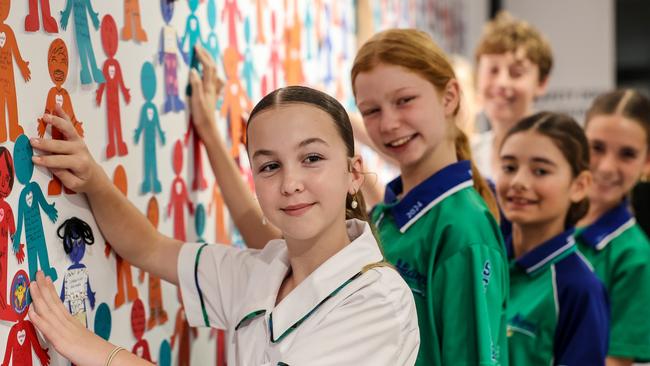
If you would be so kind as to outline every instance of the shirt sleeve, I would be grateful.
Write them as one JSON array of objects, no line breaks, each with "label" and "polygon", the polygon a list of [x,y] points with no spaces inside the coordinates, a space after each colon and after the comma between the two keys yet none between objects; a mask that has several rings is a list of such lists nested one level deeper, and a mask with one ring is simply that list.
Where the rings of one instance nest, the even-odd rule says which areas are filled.
[{"label": "shirt sleeve", "polygon": [[507,364],[506,325],[505,309],[508,290],[508,269],[503,255],[498,249],[476,243],[463,248],[437,265],[433,270],[432,283],[428,290],[427,301],[433,312],[435,331],[440,344],[436,345],[423,345],[423,347],[440,347],[440,365],[494,365]]}]

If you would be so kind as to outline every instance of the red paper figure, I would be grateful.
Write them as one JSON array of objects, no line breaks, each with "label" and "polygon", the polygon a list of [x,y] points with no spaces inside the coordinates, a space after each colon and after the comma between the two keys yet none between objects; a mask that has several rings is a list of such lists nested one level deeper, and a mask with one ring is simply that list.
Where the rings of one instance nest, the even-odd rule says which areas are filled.
[{"label": "red paper figure", "polygon": [[225,331],[221,329],[217,329],[213,328],[210,332],[210,339],[217,337],[216,338],[216,366],[227,366],[226,359],[226,339]]},{"label": "red paper figure", "polygon": [[198,337],[198,332],[196,328],[191,328],[188,324],[182,303],[180,287],[177,292],[178,299],[182,306],[178,309],[176,319],[174,331],[172,335],[170,344],[172,349],[173,349],[176,339],[178,339],[179,349],[177,366],[190,366],[190,348],[191,336]]},{"label": "red paper figure", "polygon": [[120,64],[114,57],[118,48],[117,28],[114,19],[109,15],[105,15],[101,23],[101,36],[103,48],[108,58],[104,63],[103,68],[103,72],[106,82],[99,85],[96,95],[96,102],[98,106],[101,104],[102,96],[105,89],[106,91],[107,122],[108,126],[108,144],[106,150],[106,158],[109,159],[115,156],[116,151],[119,156],[125,156],[128,152],[128,148],[122,137],[120,106],[119,95],[121,91],[127,105],[130,101],[130,92],[125,86]]},{"label": "red paper figure", "polygon": [[[125,40],[134,39],[140,42],[147,42],[147,35],[142,27],[140,9],[138,0],[124,0],[124,27],[121,32],[122,38]],[[133,33],[133,26],[135,29],[135,33]]]},{"label": "red paper figure", "polygon": [[140,299],[136,299],[133,304],[131,315],[131,324],[133,333],[137,340],[136,344],[132,347],[132,353],[150,362],[153,362],[151,356],[148,342],[143,337],[145,329],[145,316],[144,305]]},{"label": "red paper figure", "polygon": [[185,135],[184,140],[186,146],[188,145],[192,137],[194,137],[192,147],[194,170],[193,168],[194,176],[192,186],[193,191],[206,189],[208,185],[203,172],[203,156],[202,152],[203,148],[203,143],[195,129],[192,119],[193,117],[190,112],[188,128]]},{"label": "red paper figure", "polygon": [[227,118],[230,127],[231,147],[231,156],[237,160],[239,159],[239,143],[245,143],[245,124],[242,117],[244,113],[242,106],[243,102],[247,111],[252,108],[252,104],[240,82],[238,70],[241,57],[235,49],[229,47],[224,51],[223,62],[227,81],[224,90],[223,103],[221,107],[221,116]]},{"label": "red paper figure", "polygon": [[263,18],[265,13],[264,9],[268,4],[268,0],[256,0],[256,6],[257,28],[257,43],[264,44],[266,43],[264,28],[264,20]]},{"label": "red paper figure", "polygon": [[242,14],[239,8],[236,0],[225,0],[224,8],[223,8],[221,17],[223,22],[227,15],[228,37],[229,41],[228,46],[232,48],[240,55],[238,47],[237,33],[237,29],[238,23],[243,20]]},{"label": "red paper figure", "polygon": [[[15,58],[19,69],[23,77],[26,82],[30,80],[31,74],[29,67],[29,62],[25,61],[20,54],[15,36],[10,26],[4,23],[9,14],[11,0],[0,0],[0,143],[7,141],[7,118],[8,116],[9,135],[10,141],[15,141],[24,131],[18,121],[18,115],[14,73],[13,60]],[[7,117],[5,114],[5,107],[7,111]]]},{"label": "red paper figure", "polygon": [[230,244],[230,239],[227,230],[225,217],[224,202],[218,185],[216,181],[213,187],[212,200],[209,205],[208,210],[208,214],[211,214],[214,207],[215,217],[216,239],[217,243],[226,244]]},{"label": "red paper figure", "polygon": [[[132,301],[138,299],[138,290],[133,284],[132,278],[131,265],[116,253],[115,254],[117,273],[117,293],[114,302],[115,310],[123,304],[124,304],[125,300]],[[123,165],[118,165],[115,170],[113,180],[114,185],[127,197],[128,188],[126,174]],[[105,255],[107,258],[110,254],[111,248],[109,242],[106,242]]]},{"label": "red paper figure", "polygon": [[[55,107],[59,105],[69,117],[78,134],[83,137],[84,133],[82,122],[78,121],[75,115],[70,95],[66,89],[62,86],[65,82],[67,78],[69,61],[67,48],[65,42],[61,39],[57,37],[50,45],[48,52],[48,68],[51,80],[56,85],[49,90],[45,107],[45,113],[50,114],[54,113]],[[62,188],[62,183],[54,174],[48,185],[48,195],[57,195],[61,194]],[[47,125],[42,118],[38,118],[38,137],[43,137],[46,131]],[[59,130],[52,126],[51,131],[52,139],[60,140],[65,138]],[[66,193],[71,194],[76,193],[68,188],[64,188]]]},{"label": "red paper figure", "polygon": [[40,1],[41,9],[41,13],[43,20],[43,27],[46,32],[51,33],[58,33],[58,26],[56,20],[51,16],[49,0],[29,0],[29,13],[25,19],[25,31],[30,32],[36,32],[39,28],[38,4]]},{"label": "red paper figure", "polygon": [[171,217],[173,213],[174,233],[174,238],[182,241],[186,241],[186,235],[184,211],[184,207],[187,205],[190,214],[194,214],[194,208],[189,196],[186,185],[181,176],[180,176],[183,165],[183,153],[181,141],[177,141],[174,147],[173,156],[173,169],[176,176],[172,182],[170,200],[167,209],[167,216]]},{"label": "red paper figure", "polygon": [[[168,316],[164,308],[160,278],[156,277],[149,273],[148,293],[149,297],[150,317],[147,323],[147,329],[150,330],[157,325],[161,325],[167,322]],[[159,206],[155,196],[152,196],[149,201],[147,207],[147,216],[152,225],[157,229],[159,222]],[[140,269],[139,282],[143,282],[145,272]]]},{"label": "red paper figure", "polygon": [[294,1],[293,24],[285,29],[285,38],[286,42],[285,49],[285,53],[284,68],[286,85],[299,85],[304,82],[304,78],[301,51],[301,40],[302,26],[298,12],[298,5],[297,0]]},{"label": "red paper figure", "polygon": [[16,315],[11,306],[7,301],[8,261],[9,250],[8,249],[8,237],[16,232],[14,215],[11,207],[4,199],[8,197],[12,190],[14,179],[14,170],[13,161],[10,152],[4,146],[0,146],[0,320],[16,321]]},{"label": "red paper figure", "polygon": [[13,365],[28,366],[32,366],[32,349],[33,349],[42,365],[47,366],[50,362],[50,357],[48,353],[48,349],[42,347],[39,342],[34,326],[29,320],[25,320],[28,311],[29,305],[27,297],[27,293],[29,286],[29,279],[27,273],[23,270],[19,270],[14,277],[11,287],[11,304],[18,318],[18,322],[12,326],[9,332],[5,354],[2,366],[8,366],[11,359]]}]

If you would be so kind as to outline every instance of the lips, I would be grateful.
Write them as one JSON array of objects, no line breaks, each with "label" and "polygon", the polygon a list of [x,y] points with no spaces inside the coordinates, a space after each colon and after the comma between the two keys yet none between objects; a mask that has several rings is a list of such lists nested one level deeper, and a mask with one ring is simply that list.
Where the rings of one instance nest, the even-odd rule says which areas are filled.
[{"label": "lips", "polygon": [[418,134],[416,133],[414,134],[396,139],[384,144],[386,147],[391,148],[398,148],[402,147],[415,138]]},{"label": "lips", "polygon": [[513,208],[522,208],[526,206],[533,205],[538,203],[538,200],[534,200],[522,197],[516,196],[507,196],[506,200],[509,206]]},{"label": "lips", "polygon": [[303,214],[316,204],[315,202],[311,203],[303,203],[286,206],[282,208],[281,207],[281,211],[291,216],[299,216]]}]

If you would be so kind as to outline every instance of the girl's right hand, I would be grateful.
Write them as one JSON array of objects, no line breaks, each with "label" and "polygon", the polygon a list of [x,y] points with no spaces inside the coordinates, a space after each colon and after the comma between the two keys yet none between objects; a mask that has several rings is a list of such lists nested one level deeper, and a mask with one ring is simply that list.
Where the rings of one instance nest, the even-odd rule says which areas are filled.
[{"label": "girl's right hand", "polygon": [[101,168],[92,157],[84,141],[77,133],[69,116],[68,117],[58,104],[55,109],[55,115],[43,115],[42,121],[61,131],[65,139],[61,140],[34,138],[30,139],[31,146],[50,155],[36,155],[31,158],[35,165],[46,167],[61,180],[64,186],[77,192],[90,193],[99,190],[108,179]]}]

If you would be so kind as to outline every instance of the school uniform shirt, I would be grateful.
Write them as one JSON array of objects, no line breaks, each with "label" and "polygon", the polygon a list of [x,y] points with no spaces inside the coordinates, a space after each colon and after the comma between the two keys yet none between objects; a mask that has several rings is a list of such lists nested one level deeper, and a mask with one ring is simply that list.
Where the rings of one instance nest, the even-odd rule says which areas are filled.
[{"label": "school uniform shirt", "polygon": [[593,266],[596,274],[604,283],[608,291],[611,304],[611,329],[608,355],[635,359],[639,361],[650,361],[650,242],[635,220],[624,201],[618,206],[606,213],[590,226],[578,230],[576,238],[580,250]]},{"label": "school uniform shirt", "polygon": [[222,245],[186,244],[181,249],[178,261],[179,282],[189,325],[228,329],[228,365],[255,365],[414,365],[419,344],[417,317],[413,297],[408,287],[396,271],[388,265],[362,271],[365,266],[382,261],[383,257],[368,224],[358,220],[347,220],[348,234],[352,242],[322,264],[276,305],[278,291],[290,268],[285,240],[272,240],[261,250],[242,250]]},{"label": "school uniform shirt", "polygon": [[402,184],[400,177],[388,184],[384,201],[373,209],[372,220],[376,224],[386,259],[394,264],[413,292],[419,318],[421,342],[417,365],[505,365],[507,361],[505,309],[508,289],[508,274],[507,261],[498,226],[479,194],[474,190],[469,160],[447,166],[424,181],[401,198]]},{"label": "school uniform shirt", "polygon": [[514,253],[511,240],[506,240],[510,259],[510,299],[508,307],[508,344],[510,365],[544,366],[553,365],[581,366],[604,365],[607,352],[609,324],[609,308],[606,291],[603,284],[592,271],[585,259],[579,253],[572,235],[574,229],[569,229],[544,243],[517,259],[512,258]]}]

